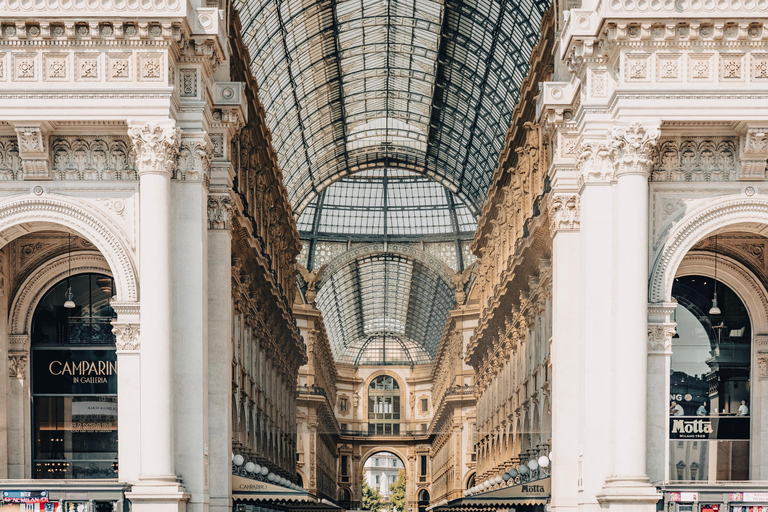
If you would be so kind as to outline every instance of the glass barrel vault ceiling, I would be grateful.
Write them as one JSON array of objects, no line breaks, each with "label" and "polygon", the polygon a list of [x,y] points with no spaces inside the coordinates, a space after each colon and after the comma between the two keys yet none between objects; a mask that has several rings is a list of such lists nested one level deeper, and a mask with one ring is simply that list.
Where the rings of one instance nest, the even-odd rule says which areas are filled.
[{"label": "glass barrel vault ceiling", "polygon": [[339,363],[360,365],[373,364],[393,364],[406,365],[430,363],[435,356],[448,313],[453,306],[453,293],[449,286],[436,272],[420,262],[394,254],[379,254],[359,258],[328,276],[317,294],[316,305],[322,311],[334,358]]},{"label": "glass barrel vault ceiling", "polygon": [[299,218],[297,225],[303,236],[345,240],[349,239],[372,240],[386,236],[390,240],[400,237],[424,239],[451,239],[457,237],[471,238],[476,226],[476,220],[467,207],[451,192],[438,183],[417,173],[392,169],[364,171],[345,178],[331,185],[310,203]]},{"label": "glass barrel vault ceiling", "polygon": [[292,204],[299,214],[324,187],[344,176],[366,169],[390,167],[416,171],[435,179],[457,194],[473,213],[479,213],[528,64],[528,58],[538,38],[538,27],[549,0],[235,0],[270,130]]}]

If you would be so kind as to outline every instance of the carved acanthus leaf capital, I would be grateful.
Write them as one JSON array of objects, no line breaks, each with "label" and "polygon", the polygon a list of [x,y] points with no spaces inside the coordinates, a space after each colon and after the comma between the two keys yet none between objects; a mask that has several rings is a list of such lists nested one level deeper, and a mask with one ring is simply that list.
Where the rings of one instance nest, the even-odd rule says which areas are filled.
[{"label": "carved acanthus leaf capital", "polygon": [[672,323],[664,323],[660,324],[648,324],[648,354],[671,355],[672,342],[671,342],[672,338],[676,332],[676,324]]},{"label": "carved acanthus leaf capital", "polygon": [[28,358],[27,353],[9,353],[8,358],[8,373],[9,377],[21,379],[25,378],[26,368]]},{"label": "carved acanthus leaf capital", "polygon": [[133,144],[136,156],[138,174],[164,174],[171,175],[175,166],[181,138],[181,131],[172,124],[160,124],[156,122],[152,122],[144,124],[132,126],[127,130]]},{"label": "carved acanthus leaf capital", "polygon": [[208,199],[207,209],[209,229],[216,230],[225,230],[229,228],[231,222],[233,210],[233,205],[229,194],[209,194]]},{"label": "carved acanthus leaf capital", "polygon": [[639,123],[635,123],[627,127],[613,127],[610,133],[612,153],[615,164],[617,177],[636,174],[648,177],[651,171],[653,162],[652,157],[652,151],[658,141],[660,134],[659,128],[655,126],[645,126]]},{"label": "carved acanthus leaf capital", "polygon": [[586,183],[609,183],[615,180],[615,172],[611,157],[612,150],[605,142],[582,142],[577,149],[577,167],[579,174],[578,181],[579,187]]},{"label": "carved acanthus leaf capital", "polygon": [[207,135],[203,134],[195,137],[183,137],[180,144],[175,172],[176,179],[182,181],[202,181],[207,183],[210,179],[210,165],[213,158],[213,145]]},{"label": "carved acanthus leaf capital", "polygon": [[113,323],[113,327],[112,331],[115,336],[116,348],[120,351],[138,351],[140,348],[139,333],[140,335],[140,328],[138,324],[126,323]]},{"label": "carved acanthus leaf capital", "polygon": [[580,196],[577,194],[554,194],[550,199],[547,206],[550,225],[550,233],[554,235],[558,231],[575,230],[579,230],[580,226]]}]

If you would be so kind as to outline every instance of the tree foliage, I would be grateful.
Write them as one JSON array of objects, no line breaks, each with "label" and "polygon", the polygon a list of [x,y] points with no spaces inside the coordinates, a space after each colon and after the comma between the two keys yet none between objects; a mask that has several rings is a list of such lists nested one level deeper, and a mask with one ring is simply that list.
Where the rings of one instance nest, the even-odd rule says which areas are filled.
[{"label": "tree foliage", "polygon": [[393,512],[404,512],[406,504],[406,485],[405,472],[401,469],[398,473],[397,479],[389,488],[389,497]]},{"label": "tree foliage", "polygon": [[372,512],[379,512],[384,506],[384,502],[378,490],[372,489],[369,486],[365,477],[365,472],[363,473],[362,494],[362,499],[361,508],[365,510],[369,510]]}]

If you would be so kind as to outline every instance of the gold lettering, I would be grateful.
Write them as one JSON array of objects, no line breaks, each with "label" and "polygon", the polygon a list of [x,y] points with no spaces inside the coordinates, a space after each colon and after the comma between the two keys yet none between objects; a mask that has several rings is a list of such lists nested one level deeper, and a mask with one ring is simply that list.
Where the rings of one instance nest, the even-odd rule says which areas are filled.
[{"label": "gold lettering", "polygon": [[63,375],[66,373],[70,374],[68,375],[73,375],[73,371],[71,367],[69,362],[65,362],[64,365],[64,366],[60,374]]},{"label": "gold lettering", "polygon": [[99,361],[98,364],[98,374],[100,375],[104,375],[106,365],[104,361]]},{"label": "gold lettering", "polygon": [[111,375],[115,374],[116,372],[116,362],[109,362],[109,370],[108,374]]},{"label": "gold lettering", "polygon": [[53,370],[53,365],[55,364],[59,364],[57,365],[61,366],[61,362],[59,361],[52,361],[49,366],[49,372],[53,375],[61,375],[61,370],[57,372]]}]

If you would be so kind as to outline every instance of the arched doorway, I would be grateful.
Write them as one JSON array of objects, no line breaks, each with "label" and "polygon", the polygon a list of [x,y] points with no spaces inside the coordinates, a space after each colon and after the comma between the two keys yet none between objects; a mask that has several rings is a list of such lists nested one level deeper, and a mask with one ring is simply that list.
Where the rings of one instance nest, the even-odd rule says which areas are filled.
[{"label": "arched doorway", "polygon": [[425,512],[429,505],[430,501],[430,497],[429,492],[425,489],[421,489],[418,493],[418,512]]},{"label": "arched doorway", "polygon": [[110,304],[114,291],[114,279],[104,274],[84,273],[69,277],[57,283],[45,293],[35,309],[30,330],[31,349],[32,415],[33,451],[32,474],[35,479],[117,478],[118,465],[117,398],[117,362],[115,340],[111,323],[116,316]]},{"label": "arched doorway", "polygon": [[362,508],[366,508],[367,501],[380,501],[382,505],[382,511],[397,512],[404,512],[406,500],[406,475],[405,464],[399,456],[387,451],[379,451],[369,456],[363,464],[362,487]]}]

